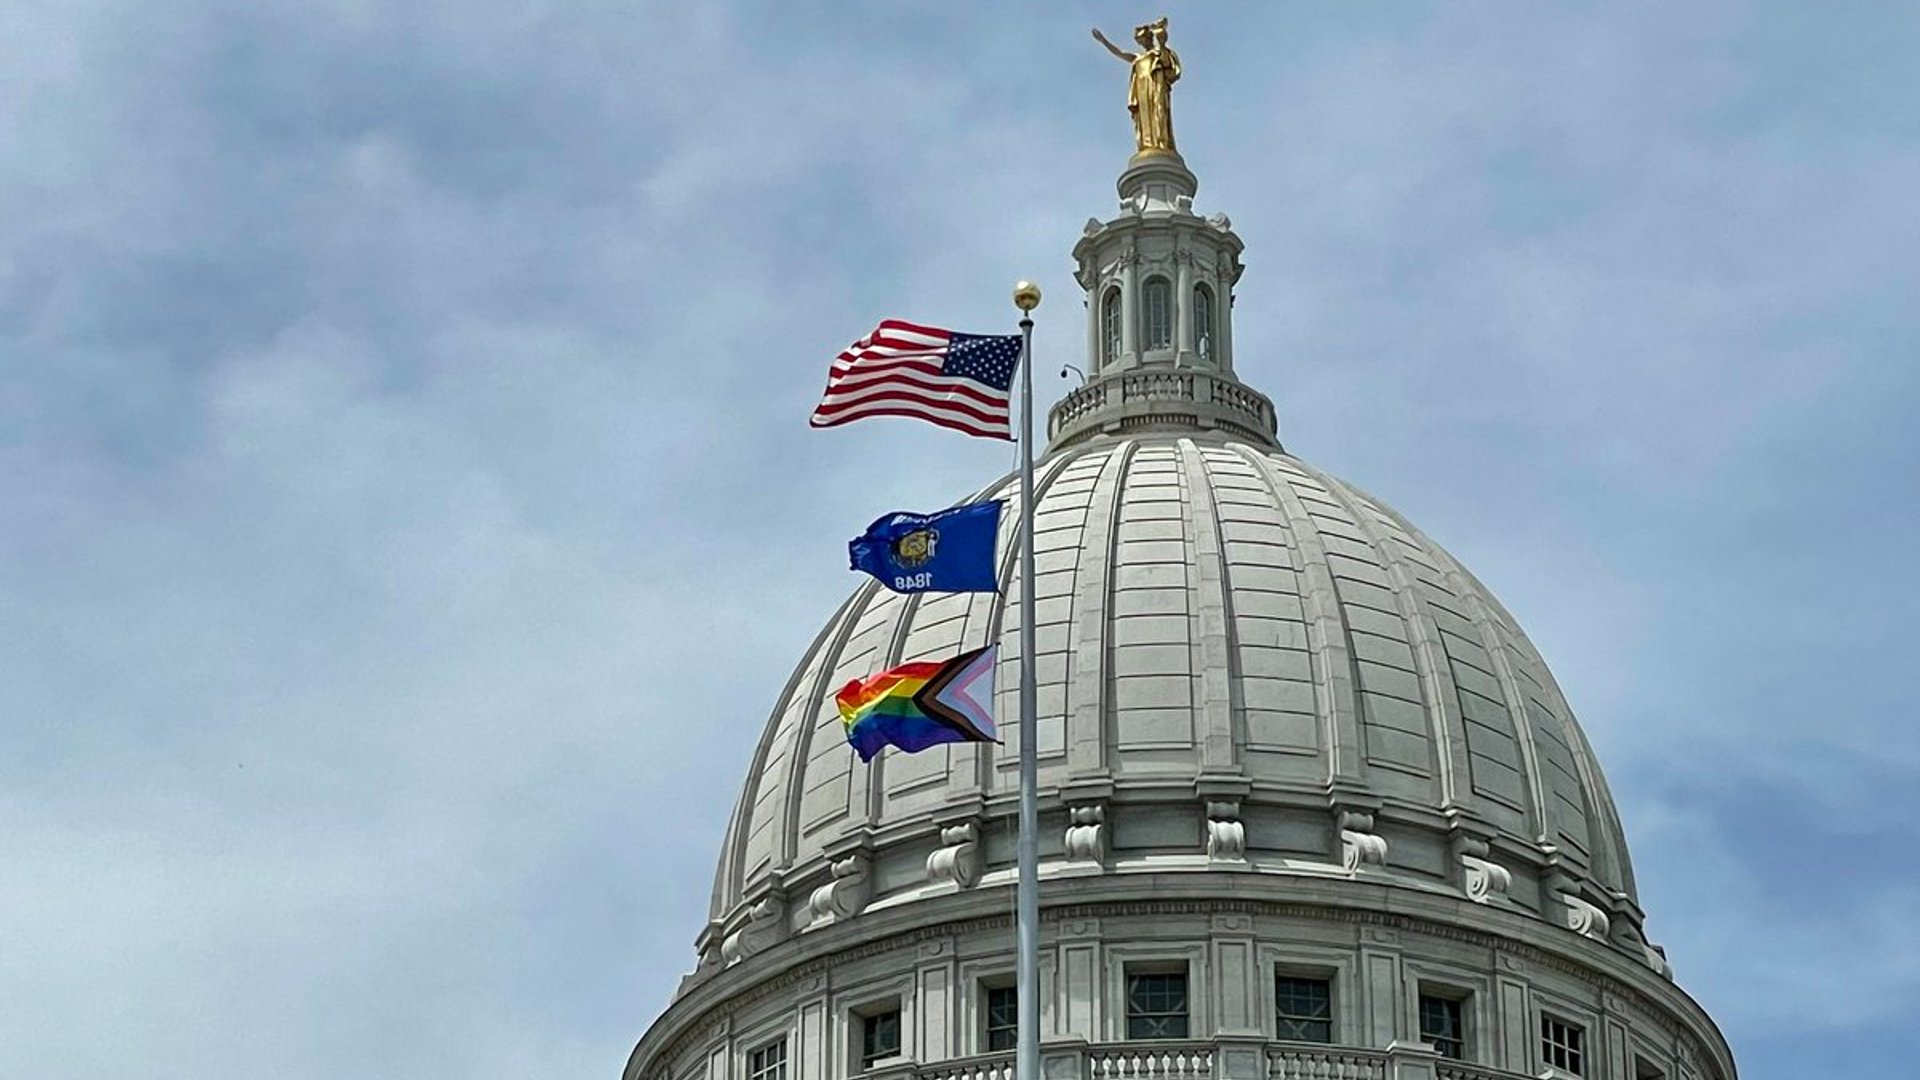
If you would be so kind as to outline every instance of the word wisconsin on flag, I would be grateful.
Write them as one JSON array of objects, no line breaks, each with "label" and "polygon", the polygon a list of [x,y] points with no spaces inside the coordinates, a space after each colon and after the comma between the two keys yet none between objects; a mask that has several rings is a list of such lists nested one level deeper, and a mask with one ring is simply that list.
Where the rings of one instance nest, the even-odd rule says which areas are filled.
[{"label": "word wisconsin on flag", "polygon": [[869,416],[909,416],[979,437],[1012,439],[1009,418],[1010,385],[1022,353],[1019,335],[986,336],[966,334],[895,320],[883,320],[872,333],[840,353],[831,366],[825,394],[809,421],[814,428],[834,426]]},{"label": "word wisconsin on flag", "polygon": [[1002,504],[997,500],[956,507],[930,516],[898,511],[881,517],[849,544],[851,568],[869,573],[895,592],[996,592],[995,552]]},{"label": "word wisconsin on flag", "polygon": [[997,645],[966,652],[944,662],[913,662],[849,683],[835,696],[849,743],[864,763],[869,761],[886,745],[910,753],[943,743],[999,741],[993,717],[994,679]]}]

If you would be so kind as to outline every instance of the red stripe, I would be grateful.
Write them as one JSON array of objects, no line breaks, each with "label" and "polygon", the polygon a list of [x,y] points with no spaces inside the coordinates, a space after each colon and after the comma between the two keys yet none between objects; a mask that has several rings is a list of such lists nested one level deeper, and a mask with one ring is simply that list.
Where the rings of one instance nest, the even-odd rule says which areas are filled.
[{"label": "red stripe", "polygon": [[821,428],[841,425],[868,416],[900,416],[918,419],[974,436],[993,438],[1011,441],[1012,437],[1009,429],[1004,425],[993,428],[981,428],[963,422],[929,414],[913,409],[879,406],[851,415],[823,420],[816,414],[810,421],[811,426]]},{"label": "red stripe", "polygon": [[884,321],[873,331],[859,339],[849,349],[859,349],[881,345],[928,350],[943,350],[947,348],[952,338],[951,332],[937,328],[925,327],[895,320]]},{"label": "red stripe", "polygon": [[950,353],[946,347],[929,347],[917,344],[867,343],[857,343],[835,356],[836,362],[855,362],[871,358],[917,357],[927,359],[945,359]]},{"label": "red stripe", "polygon": [[897,385],[931,392],[956,394],[990,407],[1006,408],[1011,400],[1007,393],[961,377],[944,377],[924,378],[916,374],[901,372],[887,372],[870,375],[858,373],[831,380],[824,394],[826,400],[848,395],[882,386]]},{"label": "red stripe", "polygon": [[984,422],[1005,424],[1009,413],[1004,407],[997,412],[982,411],[969,402],[938,398],[911,391],[890,389],[851,400],[835,401],[830,399],[822,401],[815,411],[815,415],[833,415],[860,408],[870,402],[883,401],[911,402],[954,411]]},{"label": "red stripe", "polygon": [[878,336],[883,330],[896,329],[950,341],[952,335],[951,331],[941,328],[931,327],[895,319],[887,319],[880,322],[875,332]]},{"label": "red stripe", "polygon": [[836,364],[830,367],[830,378],[835,378],[861,374],[882,373],[896,368],[921,372],[932,375],[940,375],[944,369],[943,363],[920,358],[903,358],[893,359],[876,357],[857,360],[847,364]]},{"label": "red stripe", "polygon": [[835,417],[858,411],[870,404],[908,404],[951,413],[990,425],[1007,425],[1008,415],[1005,408],[994,411],[982,411],[968,402],[954,402],[903,390],[884,390],[879,393],[841,402],[820,402],[813,413],[822,417]]}]

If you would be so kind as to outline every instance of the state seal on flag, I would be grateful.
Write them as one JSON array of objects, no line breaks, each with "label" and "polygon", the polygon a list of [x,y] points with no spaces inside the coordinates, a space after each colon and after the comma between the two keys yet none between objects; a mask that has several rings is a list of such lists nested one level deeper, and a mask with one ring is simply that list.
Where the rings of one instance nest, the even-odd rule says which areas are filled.
[{"label": "state seal on flag", "polygon": [[929,526],[905,533],[894,542],[893,549],[894,558],[903,568],[916,569],[925,565],[935,558],[939,535],[937,530]]}]

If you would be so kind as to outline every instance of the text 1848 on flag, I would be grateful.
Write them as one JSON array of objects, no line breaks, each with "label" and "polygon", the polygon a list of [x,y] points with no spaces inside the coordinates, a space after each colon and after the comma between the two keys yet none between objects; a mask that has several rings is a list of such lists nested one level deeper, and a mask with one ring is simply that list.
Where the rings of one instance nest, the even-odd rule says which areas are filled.
[{"label": "text 1848 on flag", "polygon": [[873,333],[841,352],[832,364],[824,397],[810,419],[813,427],[831,427],[864,417],[889,415],[913,417],[979,437],[1011,439],[1009,399],[1012,378],[1020,359],[1021,339],[1018,335],[991,336],[966,334],[895,320],[883,320]]}]

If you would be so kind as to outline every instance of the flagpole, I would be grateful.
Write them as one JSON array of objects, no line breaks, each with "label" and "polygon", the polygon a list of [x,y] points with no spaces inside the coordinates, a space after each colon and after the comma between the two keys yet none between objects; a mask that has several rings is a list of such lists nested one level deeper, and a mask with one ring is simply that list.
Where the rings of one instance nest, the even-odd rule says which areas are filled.
[{"label": "flagpole", "polygon": [[1022,312],[1021,400],[1021,547],[1019,741],[1020,784],[1016,911],[1017,965],[1016,986],[1017,1008],[1016,1080],[1039,1080],[1038,869],[1036,671],[1033,444],[1032,311],[1040,303],[1041,291],[1033,282],[1021,281],[1014,286],[1013,301]]}]

